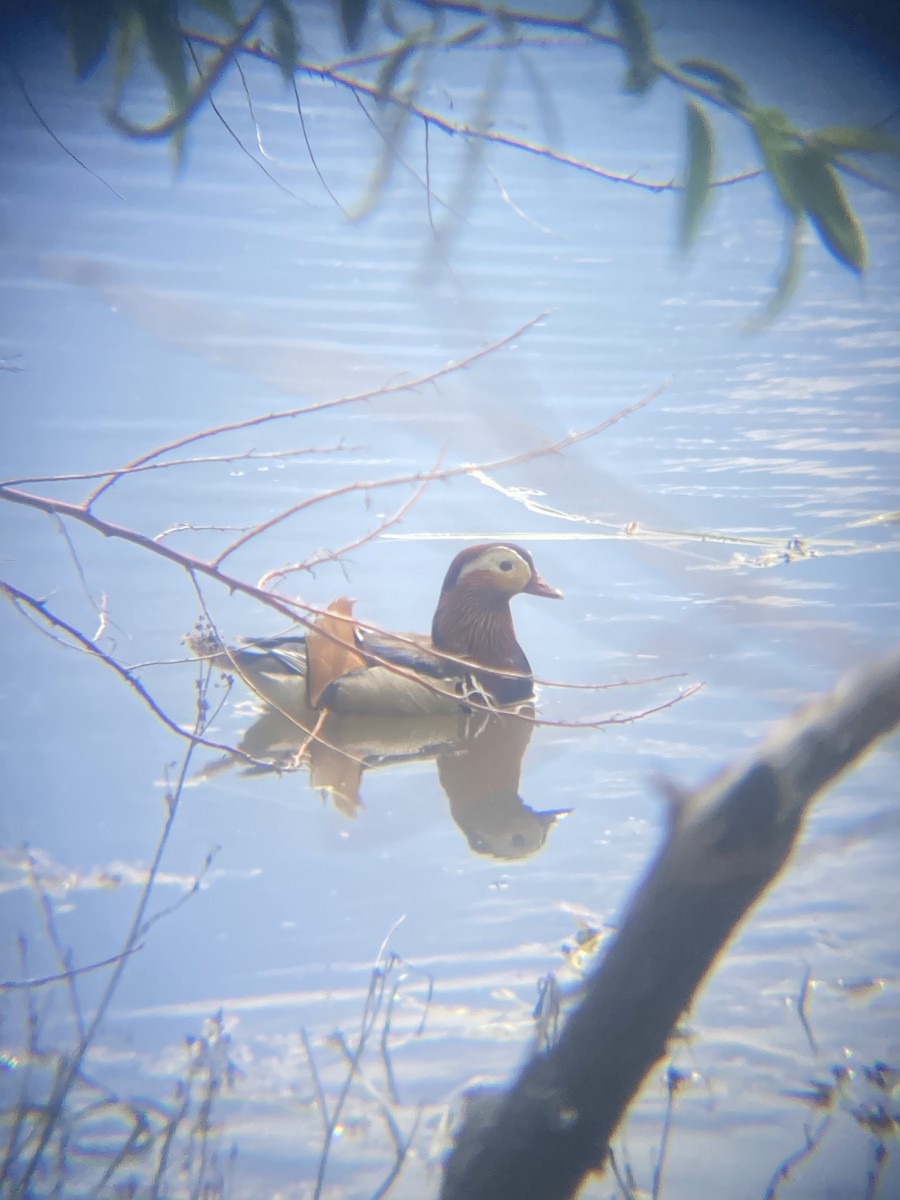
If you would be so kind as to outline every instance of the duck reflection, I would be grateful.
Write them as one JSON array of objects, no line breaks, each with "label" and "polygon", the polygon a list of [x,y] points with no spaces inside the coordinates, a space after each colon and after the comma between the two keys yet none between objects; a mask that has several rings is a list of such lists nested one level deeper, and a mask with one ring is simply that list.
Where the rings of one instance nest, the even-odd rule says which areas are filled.
[{"label": "duck reflection", "polygon": [[311,787],[327,794],[338,811],[353,818],[362,806],[360,792],[366,772],[415,761],[436,761],[439,781],[449,803],[450,813],[474,853],[504,860],[524,859],[541,849],[554,823],[571,810],[534,811],[518,794],[522,764],[533,730],[533,709],[528,705],[515,712],[474,712],[409,719],[324,713],[309,709],[292,713],[265,705],[237,748],[257,761],[246,766],[239,755],[228,755],[203,770],[206,778],[234,766],[245,775],[308,769]]}]

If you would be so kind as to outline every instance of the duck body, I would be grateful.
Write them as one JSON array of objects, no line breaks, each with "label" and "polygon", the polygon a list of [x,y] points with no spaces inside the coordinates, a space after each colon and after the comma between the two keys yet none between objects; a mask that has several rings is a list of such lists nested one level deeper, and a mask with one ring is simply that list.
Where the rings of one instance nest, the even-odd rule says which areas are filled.
[{"label": "duck body", "polygon": [[403,637],[395,639],[388,634],[366,634],[356,643],[366,662],[330,681],[314,704],[310,703],[308,642],[306,637],[295,635],[257,639],[227,649],[228,668],[237,671],[268,703],[291,712],[301,708],[325,710],[344,715],[408,717],[455,714],[460,710],[462,678],[448,671],[446,663],[423,647],[419,648]]},{"label": "duck body", "polygon": [[517,641],[509,608],[510,599],[521,592],[556,599],[563,595],[539,577],[529,551],[512,543],[491,543],[468,547],[454,557],[443,583],[429,638],[422,635],[394,635],[360,629],[353,621],[351,601],[337,600],[306,637],[294,635],[249,640],[236,647],[193,645],[194,649],[229,671],[237,672],[265,701],[291,713],[303,709],[350,715],[396,717],[442,716],[466,711],[471,705],[503,708],[527,702],[534,696],[531,666]]}]

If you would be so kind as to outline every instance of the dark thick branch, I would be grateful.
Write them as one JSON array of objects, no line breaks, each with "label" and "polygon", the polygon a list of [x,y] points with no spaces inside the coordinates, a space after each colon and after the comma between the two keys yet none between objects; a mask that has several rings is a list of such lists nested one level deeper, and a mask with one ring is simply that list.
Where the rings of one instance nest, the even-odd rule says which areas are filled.
[{"label": "dark thick branch", "polygon": [[649,1070],[664,1055],[670,1034],[736,927],[788,860],[809,805],[819,791],[850,767],[874,742],[900,725],[900,653],[899,649],[874,668],[846,676],[831,693],[777,726],[750,760],[725,772],[694,794],[672,797],[668,836],[656,862],[630,906],[603,962],[589,980],[584,1000],[569,1019],[557,1045],[527,1064],[517,1082],[490,1111],[465,1127],[447,1165],[441,1200],[562,1200],[574,1195],[585,1175],[602,1166],[613,1131]]}]

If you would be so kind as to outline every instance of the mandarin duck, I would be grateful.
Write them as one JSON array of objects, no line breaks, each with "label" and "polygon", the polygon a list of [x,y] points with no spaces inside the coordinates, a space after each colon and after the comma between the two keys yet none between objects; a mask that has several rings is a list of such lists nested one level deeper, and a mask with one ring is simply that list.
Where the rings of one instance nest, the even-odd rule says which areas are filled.
[{"label": "mandarin duck", "polygon": [[431,638],[366,631],[352,623],[352,602],[343,599],[335,602],[305,637],[296,635],[250,640],[237,647],[226,647],[208,633],[190,639],[194,652],[228,671],[236,672],[261,698],[279,709],[371,716],[402,717],[452,714],[467,710],[467,701],[497,709],[529,702],[534,692],[532,670],[516,637],[508,602],[520,592],[560,600],[563,594],[542,580],[527,549],[512,543],[488,543],[465,548],[456,555],[447,571],[433,620]]}]

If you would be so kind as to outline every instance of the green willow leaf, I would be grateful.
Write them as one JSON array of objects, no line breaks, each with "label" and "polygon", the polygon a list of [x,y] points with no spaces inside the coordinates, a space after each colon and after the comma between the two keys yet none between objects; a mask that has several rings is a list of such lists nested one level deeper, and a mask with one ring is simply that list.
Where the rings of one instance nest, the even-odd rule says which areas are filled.
[{"label": "green willow leaf", "polygon": [[382,65],[377,77],[376,100],[380,102],[390,95],[397,79],[404,66],[413,53],[418,47],[418,43],[413,39],[399,45]]},{"label": "green willow leaf", "polygon": [[340,0],[340,19],[346,45],[351,51],[355,50],[359,43],[367,15],[368,5],[368,0]]},{"label": "green willow leaf", "polygon": [[395,37],[399,39],[404,39],[407,35],[407,31],[398,17],[390,0],[382,0],[380,14],[380,18],[386,30]]},{"label": "green willow leaf", "polygon": [[127,11],[123,15],[115,37],[113,82],[112,86],[113,106],[118,103],[127,78],[131,71],[137,47],[141,37],[142,29],[140,19],[135,11]]},{"label": "green willow leaf", "polygon": [[151,58],[165,81],[168,93],[174,107],[179,109],[187,105],[188,89],[182,30],[178,22],[175,0],[139,0],[136,9],[140,18]]},{"label": "green willow leaf", "polygon": [[459,48],[476,41],[486,33],[489,27],[487,22],[479,21],[472,25],[447,38],[444,44],[448,48]]},{"label": "green willow leaf", "polygon": [[824,244],[837,259],[853,271],[863,273],[867,262],[867,249],[864,235],[837,173],[823,153],[814,147],[807,146],[795,152],[793,166],[796,189],[803,203],[805,211]]},{"label": "green willow leaf", "polygon": [[184,165],[187,129],[187,122],[174,129],[168,138],[168,145],[172,161],[173,172],[177,174]]},{"label": "green willow leaf", "polygon": [[686,252],[693,243],[699,230],[702,217],[711,195],[710,187],[713,174],[714,154],[714,137],[711,123],[703,108],[694,99],[689,99],[686,107],[687,129],[687,169],[683,195],[680,223],[679,240],[681,252]]},{"label": "green willow leaf", "polygon": [[107,50],[114,26],[114,19],[110,0],[98,0],[91,4],[80,3],[76,0],[67,0],[65,7],[65,17],[70,49],[77,78],[82,80],[92,73]]},{"label": "green willow leaf", "polygon": [[900,157],[900,141],[879,130],[856,127],[844,127],[839,126],[825,128],[816,131],[807,137],[807,145],[820,151],[827,157],[833,158],[837,154],[848,152],[863,153],[882,153]]},{"label": "green willow leaf", "polygon": [[806,206],[798,192],[795,178],[794,163],[800,138],[799,132],[793,128],[785,114],[781,110],[773,108],[752,108],[749,113],[750,125],[767,170],[782,201],[793,217],[800,217]]},{"label": "green willow leaf", "polygon": [[238,28],[239,22],[233,9],[231,0],[193,0],[198,7],[208,12],[233,30]]},{"label": "green willow leaf", "polygon": [[287,0],[268,0],[268,7],[273,51],[283,78],[287,82],[292,82],[295,73],[299,52],[299,39],[293,11]]},{"label": "green willow leaf", "polygon": [[659,72],[654,60],[651,26],[639,0],[609,0],[614,11],[620,39],[629,61],[628,69],[623,86],[625,91],[636,94],[647,92]]},{"label": "green willow leaf", "polygon": [[683,60],[679,65],[680,70],[712,83],[718,87],[723,101],[735,110],[743,111],[751,107],[750,95],[742,80],[736,75],[712,60],[698,59]]},{"label": "green willow leaf", "polygon": [[745,324],[745,332],[757,332],[766,327],[782,312],[795,292],[801,276],[802,222],[798,216],[789,223],[786,234],[783,262],[777,278],[775,291],[760,312]]},{"label": "green willow leaf", "polygon": [[586,9],[575,20],[577,24],[583,27],[588,27],[598,20],[602,12],[604,6],[605,0],[590,0]]}]

